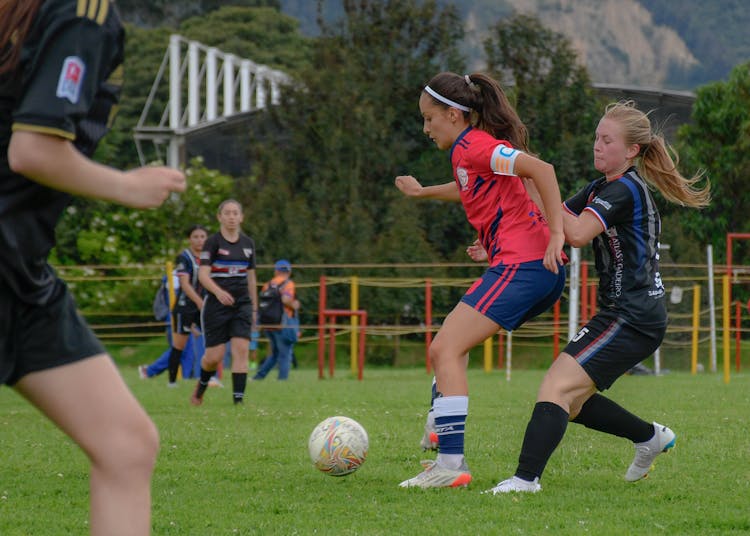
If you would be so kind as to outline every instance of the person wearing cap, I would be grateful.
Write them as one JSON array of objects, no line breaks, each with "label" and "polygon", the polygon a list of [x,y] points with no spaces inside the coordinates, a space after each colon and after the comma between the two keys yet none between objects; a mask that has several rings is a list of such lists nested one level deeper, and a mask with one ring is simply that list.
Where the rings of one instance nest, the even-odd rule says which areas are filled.
[{"label": "person wearing cap", "polygon": [[[252,380],[263,380],[278,363],[278,380],[284,380],[288,379],[291,366],[294,343],[291,343],[283,338],[281,329],[268,327],[263,329],[270,342],[271,353],[261,364]],[[279,288],[282,302],[284,306],[284,314],[290,317],[297,316],[300,304],[296,297],[295,284],[291,279],[292,267],[291,263],[285,259],[279,259],[274,266],[274,277],[263,285],[262,291],[273,285]]]}]

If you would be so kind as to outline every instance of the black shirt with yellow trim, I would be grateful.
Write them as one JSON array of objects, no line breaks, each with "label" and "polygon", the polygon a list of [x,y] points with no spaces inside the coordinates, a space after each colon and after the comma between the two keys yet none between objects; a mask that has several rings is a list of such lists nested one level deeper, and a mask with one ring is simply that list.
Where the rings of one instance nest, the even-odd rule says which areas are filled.
[{"label": "black shirt with yellow trim", "polygon": [[30,303],[43,304],[50,296],[56,276],[47,262],[48,255],[55,243],[55,226],[70,199],[69,195],[41,185],[11,171],[7,159],[7,151],[12,131],[23,130],[49,134],[70,140],[81,153],[89,157],[93,154],[97,144],[109,129],[121,88],[124,45],[124,31],[114,3],[108,0],[48,0],[43,2],[22,48],[21,59],[16,70],[0,78],[0,256],[0,277],[19,298]]}]

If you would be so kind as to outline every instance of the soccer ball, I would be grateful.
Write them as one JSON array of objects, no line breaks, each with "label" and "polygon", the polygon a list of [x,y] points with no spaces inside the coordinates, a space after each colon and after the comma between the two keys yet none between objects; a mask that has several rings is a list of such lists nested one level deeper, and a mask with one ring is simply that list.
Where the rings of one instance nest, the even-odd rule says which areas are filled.
[{"label": "soccer ball", "polygon": [[344,416],[334,416],[326,419],[317,425],[311,433],[308,443],[309,453],[316,468],[325,473],[332,476],[343,476],[355,472],[364,462],[368,453],[369,443],[367,432],[359,423],[352,419]]}]

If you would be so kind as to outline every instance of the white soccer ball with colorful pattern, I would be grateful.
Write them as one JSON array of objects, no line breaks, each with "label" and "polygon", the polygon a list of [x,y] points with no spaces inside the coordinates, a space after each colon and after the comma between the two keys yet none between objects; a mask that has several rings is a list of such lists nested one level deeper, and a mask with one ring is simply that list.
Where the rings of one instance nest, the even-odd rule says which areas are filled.
[{"label": "white soccer ball with colorful pattern", "polygon": [[326,419],[317,425],[309,438],[308,447],[311,458],[316,468],[325,473],[332,476],[344,476],[352,473],[358,469],[364,462],[368,453],[369,443],[367,432],[356,420],[343,416],[334,416]]}]

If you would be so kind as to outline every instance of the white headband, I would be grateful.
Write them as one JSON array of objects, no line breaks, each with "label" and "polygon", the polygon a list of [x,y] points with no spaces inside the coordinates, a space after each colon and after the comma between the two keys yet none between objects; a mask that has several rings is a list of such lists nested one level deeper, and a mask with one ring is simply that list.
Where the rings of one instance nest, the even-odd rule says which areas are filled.
[{"label": "white headband", "polygon": [[439,101],[447,105],[455,108],[465,112],[470,112],[471,110],[469,107],[462,105],[443,96],[438,93],[431,88],[427,85],[423,90]]}]

